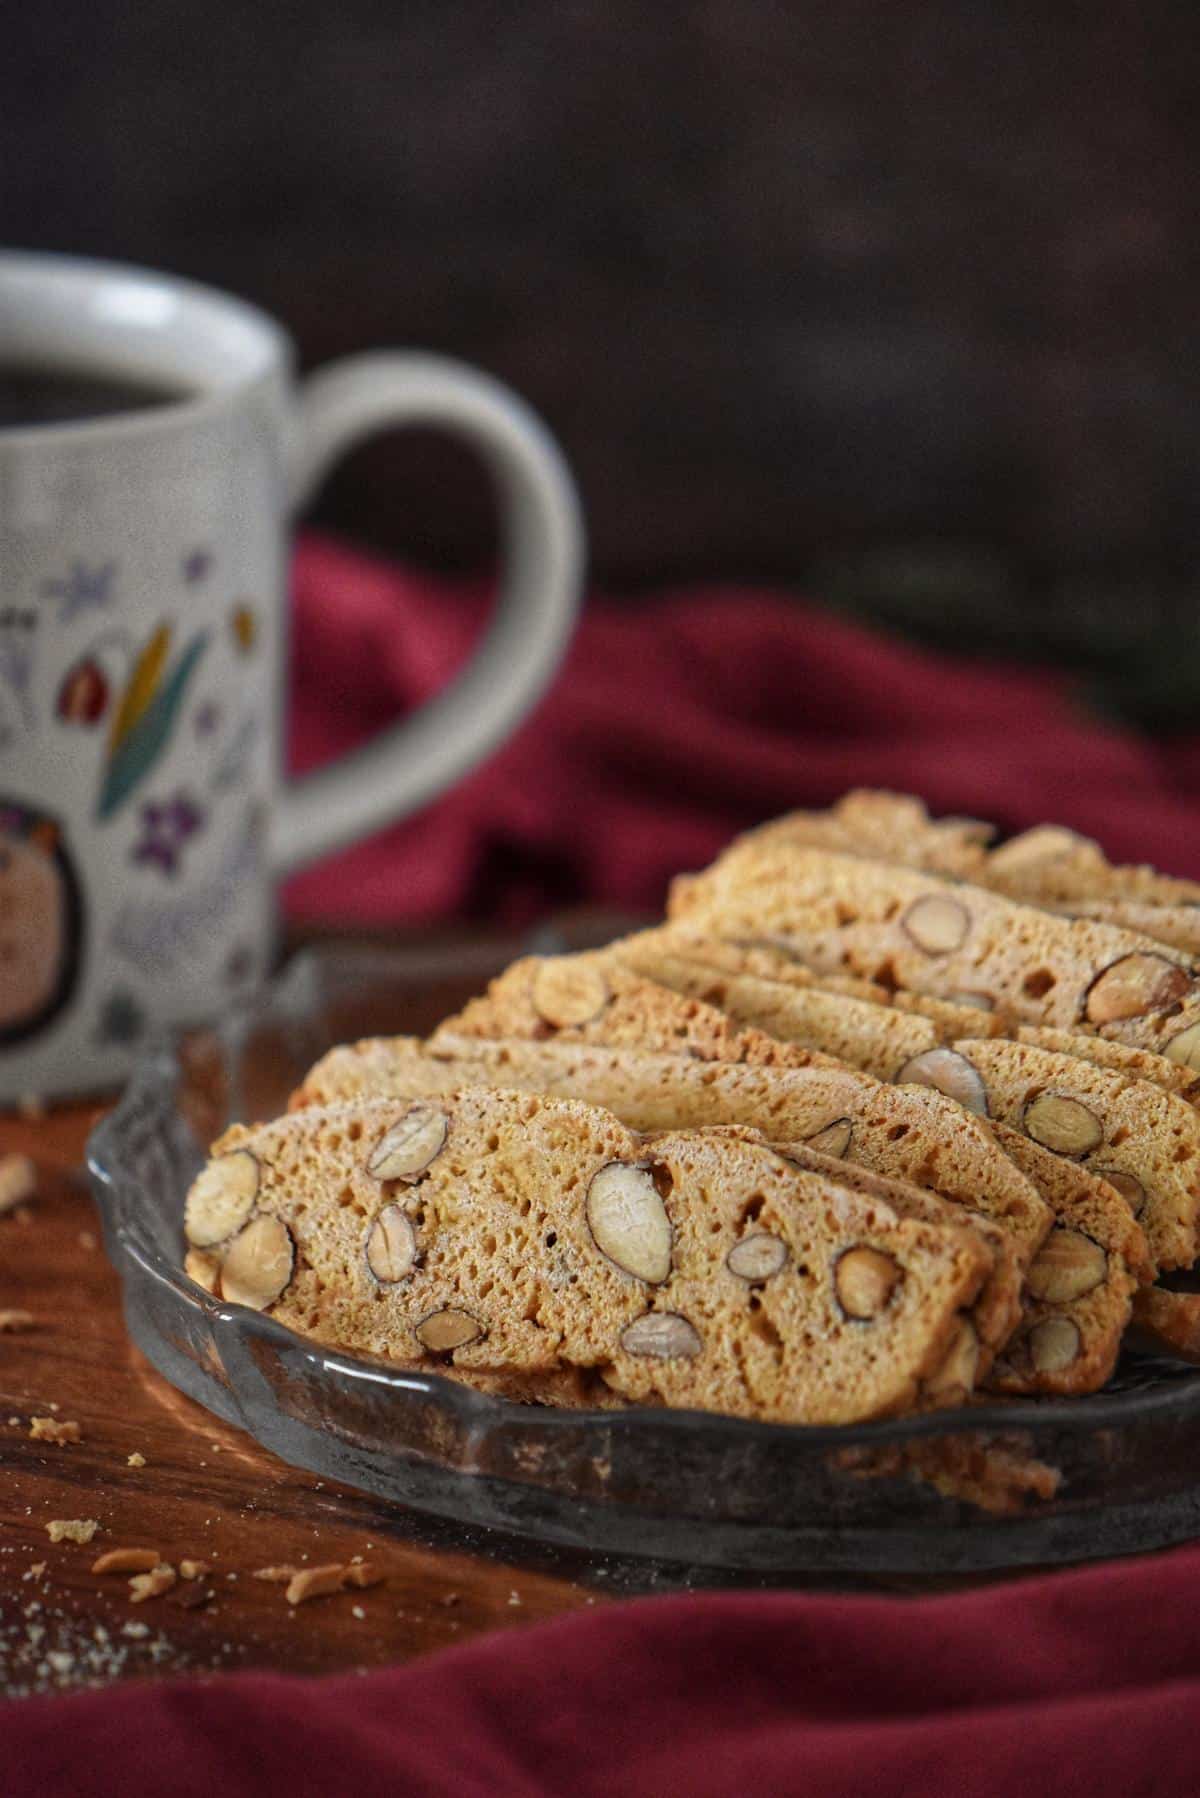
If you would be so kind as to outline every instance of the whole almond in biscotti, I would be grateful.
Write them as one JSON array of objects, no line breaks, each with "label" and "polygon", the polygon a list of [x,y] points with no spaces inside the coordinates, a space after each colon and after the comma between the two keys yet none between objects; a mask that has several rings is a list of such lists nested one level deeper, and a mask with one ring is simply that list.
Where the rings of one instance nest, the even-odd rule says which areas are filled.
[{"label": "whole almond in biscotti", "polygon": [[[1055,1224],[1027,1270],[1021,1323],[989,1374],[987,1384],[995,1390],[1011,1394],[1067,1395],[1098,1390],[1114,1372],[1138,1284],[1150,1278],[1153,1266],[1142,1231],[1121,1194],[1100,1174],[1037,1146],[1018,1131],[999,1124],[994,1127],[1002,1146],[1034,1183],[1054,1213]],[[1034,1365],[1031,1337],[1039,1325],[1052,1319],[1064,1319],[1077,1333],[1075,1355],[1054,1367]],[[1071,1339],[1055,1325],[1063,1342]]]},{"label": "whole almond in biscotti", "polygon": [[989,1115],[986,1089],[977,1069],[963,1054],[948,1046],[937,1046],[913,1057],[899,1067],[893,1077],[897,1085],[923,1085],[942,1092],[970,1111],[982,1117]]},{"label": "whole almond in biscotti", "polygon": [[980,1336],[988,1349],[1007,1338],[1019,1318],[1022,1274],[1051,1225],[1051,1214],[1029,1180],[998,1146],[990,1128],[935,1091],[893,1088],[848,1068],[787,1070],[706,1063],[695,1058],[563,1042],[493,1041],[445,1036],[426,1048],[409,1038],[367,1042],[330,1053],[308,1076],[297,1102],[321,1104],[380,1092],[408,1099],[469,1084],[552,1093],[603,1105],[632,1127],[648,1131],[686,1127],[745,1126],[788,1145],[803,1141],[828,1172],[832,1158],[846,1158],[840,1179],[855,1184],[867,1169],[902,1183],[886,1200],[895,1210],[923,1200],[926,1208],[911,1213],[937,1222],[946,1201],[985,1234],[994,1265],[976,1306]]},{"label": "whole almond in biscotti", "polygon": [[974,1066],[986,1088],[990,1118],[1007,1124],[1043,1147],[1112,1179],[1118,1175],[1133,1183],[1129,1190],[1140,1196],[1136,1207],[1153,1259],[1160,1269],[1189,1265],[1195,1257],[1200,1196],[1200,1118],[1189,1104],[1160,1088],[1113,1071],[1022,1042],[990,1039],[958,1043],[957,1051]]},{"label": "whole almond in biscotti", "polygon": [[832,1065],[832,1059],[739,1023],[711,1004],[682,994],[629,968],[604,951],[575,956],[518,960],[492,982],[487,992],[441,1025],[430,1040],[432,1048],[447,1038],[548,1040],[548,1026],[534,999],[538,987],[547,977],[581,979],[600,971],[609,995],[607,1002],[588,1019],[552,1032],[549,1041],[657,1048],[667,1052],[715,1060],[777,1066]]},{"label": "whole almond in biscotti", "polygon": [[367,1162],[367,1172],[379,1181],[403,1180],[410,1181],[419,1177],[443,1149],[447,1132],[447,1119],[436,1106],[416,1106],[397,1122],[373,1148]]},{"label": "whole almond in biscotti", "polygon": [[[950,998],[967,992],[991,1000],[1020,1021],[1066,1029],[1105,1030],[1138,1046],[1159,1049],[1169,1033],[1169,1013],[1200,992],[1188,956],[1107,925],[1039,910],[975,886],[859,856],[809,849],[776,839],[759,844],[744,840],[671,896],[672,919],[688,929],[731,938],[769,938],[819,972],[869,978],[896,988]],[[935,899],[939,923],[934,932],[912,927]]]},{"label": "whole almond in biscotti", "polygon": [[[412,1109],[416,1096],[308,1108],[215,1145],[252,1147],[261,1171],[254,1227],[271,1223],[295,1240],[294,1274],[271,1310],[276,1320],[349,1352],[487,1381],[508,1376],[535,1381],[570,1368],[597,1378],[618,1398],[789,1421],[836,1422],[892,1413],[920,1400],[990,1269],[990,1256],[973,1227],[908,1217],[790,1162],[749,1133],[670,1132],[650,1137],[634,1133],[598,1107],[509,1090],[471,1087],[436,1097],[448,1127],[442,1151],[404,1202],[420,1251],[406,1279],[382,1285],[370,1270],[363,1245],[392,1199],[368,1171],[374,1150]],[[838,1268],[876,1272],[873,1301],[848,1312],[838,1293]],[[648,1194],[661,1203],[669,1230],[670,1264],[660,1279],[662,1238]],[[763,1237],[783,1245],[783,1259],[773,1274],[764,1265]],[[240,1237],[225,1253],[225,1277]]]},{"label": "whole almond in biscotti", "polygon": [[539,1017],[555,1028],[567,1028],[585,1024],[603,1009],[609,998],[608,984],[597,964],[564,956],[543,960],[537,969],[530,989],[533,1006]]},{"label": "whole almond in biscotti", "polygon": [[258,1188],[259,1170],[254,1155],[248,1151],[237,1149],[210,1161],[189,1189],[184,1225],[189,1242],[197,1248],[209,1247],[231,1235],[252,1213]]},{"label": "whole almond in biscotti", "polygon": [[394,1284],[406,1278],[411,1272],[417,1257],[417,1237],[412,1221],[398,1204],[392,1204],[384,1208],[375,1221],[366,1238],[365,1252],[370,1271],[380,1283]]},{"label": "whole almond in biscotti", "polygon": [[235,1236],[224,1254],[220,1276],[222,1297],[257,1310],[267,1310],[281,1298],[291,1281],[294,1265],[294,1242],[288,1226],[277,1217],[260,1213]]}]

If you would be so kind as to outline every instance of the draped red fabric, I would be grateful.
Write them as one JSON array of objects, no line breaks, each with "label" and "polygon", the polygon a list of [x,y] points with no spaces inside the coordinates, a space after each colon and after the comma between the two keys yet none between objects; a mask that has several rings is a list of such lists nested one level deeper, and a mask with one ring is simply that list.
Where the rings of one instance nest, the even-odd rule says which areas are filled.
[{"label": "draped red fabric", "polygon": [[[604,1798],[869,1793],[873,1798],[1192,1793],[1200,1787],[1200,1547],[933,1599],[745,1594],[645,1600],[492,1635],[403,1668],[315,1682],[251,1675],[13,1703],[5,1710],[1,1786],[7,1798],[100,1798],[169,1792],[180,1798],[367,1795],[604,1794]],[[769,590],[713,588],[658,596],[631,608],[593,599],[554,688],[503,751],[430,808],[291,883],[291,916],[354,923],[416,922],[458,915],[521,918],[576,898],[657,907],[673,871],[705,862],[733,831],[793,805],[826,803],[852,784],[886,784],[923,794],[934,809],[988,816],[1013,829],[1049,816],[1100,836],[1112,854],[1200,872],[1200,733],[1160,746],[1087,717],[1063,679],[906,648]],[[415,576],[313,538],[299,551],[292,743],[294,768],[308,768],[366,738],[435,692],[466,654],[487,608],[481,593]]]},{"label": "draped red fabric", "polygon": [[3,1714],[6,1798],[253,1797],[276,1792],[295,1798],[411,1794],[416,1798],[559,1798],[728,1798],[734,1794],[901,1798],[1096,1798],[1096,1794],[1192,1794],[1200,1783],[1196,1719],[1200,1702],[1200,1550],[1188,1550],[934,1599],[728,1595],[644,1600],[489,1636],[398,1669],[313,1682],[247,1674],[201,1686],[176,1683],[12,1704]]},{"label": "draped red fabric", "polygon": [[[704,864],[733,832],[793,806],[825,804],[856,783],[886,785],[922,794],[934,809],[990,817],[1011,830],[1050,817],[1098,836],[1118,859],[1154,858],[1170,872],[1200,872],[1200,732],[1159,743],[1090,717],[1063,677],[916,649],[826,614],[788,594],[753,588],[714,587],[647,597],[634,606],[591,598],[562,671],[524,726],[491,760],[419,814],[293,880],[288,894],[292,919],[374,924],[473,916],[517,922],[580,898],[655,910],[674,871]],[[432,581],[311,536],[296,558],[292,762],[298,771],[333,756],[393,722],[438,689],[469,651],[488,609],[480,589]]]}]

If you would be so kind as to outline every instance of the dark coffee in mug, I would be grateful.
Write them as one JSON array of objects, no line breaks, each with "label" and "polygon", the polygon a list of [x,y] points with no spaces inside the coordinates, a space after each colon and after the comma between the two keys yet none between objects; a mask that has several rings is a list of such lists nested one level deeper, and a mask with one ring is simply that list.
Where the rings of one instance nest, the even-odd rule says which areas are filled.
[{"label": "dark coffee in mug", "polygon": [[189,397],[187,388],[106,374],[86,369],[56,369],[0,363],[0,428],[16,428],[66,422],[76,422],[167,405]]}]

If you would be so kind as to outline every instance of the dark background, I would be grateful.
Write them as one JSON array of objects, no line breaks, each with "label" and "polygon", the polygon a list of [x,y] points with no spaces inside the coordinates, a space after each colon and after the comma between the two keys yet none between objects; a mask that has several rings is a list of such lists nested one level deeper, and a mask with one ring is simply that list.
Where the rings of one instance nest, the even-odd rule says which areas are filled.
[{"label": "dark background", "polygon": [[[524,0],[524,4],[186,0],[134,9],[103,0],[8,8],[0,73],[0,236],[14,244],[126,257],[237,289],[283,317],[308,364],[370,345],[417,343],[467,356],[521,388],[561,437],[585,493],[597,580],[631,598],[661,581],[715,575],[779,579],[922,637],[1076,665],[1103,702],[1166,727],[1200,716],[1197,309],[1200,16],[1194,4],[864,0],[713,0],[685,7],[634,0]],[[441,566],[476,566],[491,554],[488,494],[469,457],[441,441],[395,435],[360,451],[325,490],[318,518],[384,548]]]}]

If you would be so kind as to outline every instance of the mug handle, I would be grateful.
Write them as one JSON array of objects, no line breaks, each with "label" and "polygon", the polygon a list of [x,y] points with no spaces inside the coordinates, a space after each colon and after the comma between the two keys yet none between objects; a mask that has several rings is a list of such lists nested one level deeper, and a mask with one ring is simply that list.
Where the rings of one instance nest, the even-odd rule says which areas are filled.
[{"label": "mug handle", "polygon": [[580,505],[566,462],[549,432],[529,407],[501,383],[462,363],[428,353],[372,352],[340,360],[309,377],[299,389],[290,472],[291,507],[302,507],[335,459],[360,439],[394,425],[431,424],[451,428],[479,452],[494,480],[502,524],[503,568],[494,616],[466,668],[451,685],[416,714],[331,767],[284,785],[275,808],[271,844],[272,871],[282,876],[421,806],[487,755],[504,739],[545,689],[565,649],[578,607],[585,547]]}]

